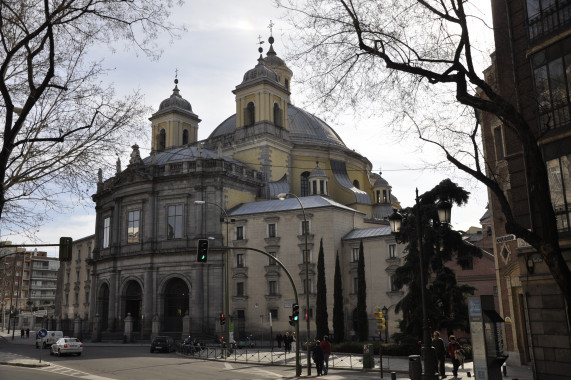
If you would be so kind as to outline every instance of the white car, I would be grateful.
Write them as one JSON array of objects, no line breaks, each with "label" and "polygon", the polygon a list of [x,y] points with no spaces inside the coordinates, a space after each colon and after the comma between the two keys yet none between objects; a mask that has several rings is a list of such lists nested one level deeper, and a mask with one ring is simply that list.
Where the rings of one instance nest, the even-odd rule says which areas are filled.
[{"label": "white car", "polygon": [[61,338],[56,341],[51,347],[50,354],[60,356],[66,354],[77,354],[79,357],[82,353],[83,349],[83,345],[81,341],[77,338],[69,337],[64,337],[66,338]]}]

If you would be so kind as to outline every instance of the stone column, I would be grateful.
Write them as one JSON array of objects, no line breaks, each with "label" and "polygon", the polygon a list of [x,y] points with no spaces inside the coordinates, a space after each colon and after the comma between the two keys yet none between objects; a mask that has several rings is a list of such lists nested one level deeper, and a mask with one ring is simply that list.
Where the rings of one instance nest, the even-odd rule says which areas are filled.
[{"label": "stone column", "polygon": [[108,307],[109,305],[108,314],[108,331],[115,331],[115,324],[117,309],[116,311],[117,288],[117,272],[113,271],[111,274],[109,284],[109,296]]},{"label": "stone column", "polygon": [[144,277],[143,300],[143,317],[146,322],[142,327],[142,336],[150,336],[152,329],[152,324],[148,321],[152,321],[153,311],[153,304],[154,300],[153,293],[155,285],[152,266],[149,266],[145,272]]},{"label": "stone column", "polygon": [[77,315],[74,321],[74,330],[73,335],[76,337],[81,338],[81,318],[78,316]]},{"label": "stone column", "polygon": [[188,311],[189,310],[187,310],[182,322],[183,322],[182,334],[181,339],[184,339],[190,335],[190,317]]},{"label": "stone column", "polygon": [[158,336],[160,331],[160,319],[158,315],[156,313],[153,317],[152,322],[152,328],[151,339],[154,339],[154,337]]},{"label": "stone column", "polygon": [[93,328],[91,340],[93,342],[100,342],[101,340],[101,322],[99,314],[96,314],[94,320],[93,324]]},{"label": "stone column", "polygon": [[127,342],[131,342],[135,339],[134,338],[132,334],[133,328],[133,324],[134,320],[130,313],[128,313],[127,317],[124,318],[124,336],[123,340],[125,344]]}]

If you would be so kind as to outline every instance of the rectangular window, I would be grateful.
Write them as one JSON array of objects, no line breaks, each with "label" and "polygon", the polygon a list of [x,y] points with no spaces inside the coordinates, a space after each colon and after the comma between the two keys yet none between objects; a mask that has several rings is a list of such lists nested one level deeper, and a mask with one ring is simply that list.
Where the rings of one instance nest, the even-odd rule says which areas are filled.
[{"label": "rectangular window", "polygon": [[104,219],[103,242],[103,248],[108,248],[110,244],[110,222],[111,218],[109,217],[108,217]]},{"label": "rectangular window", "polygon": [[274,223],[270,223],[272,224],[268,224],[268,236],[269,238],[273,238],[276,237],[276,224]]},{"label": "rectangular window", "polygon": [[139,243],[139,236],[140,214],[140,210],[128,211],[128,229],[127,233],[128,235],[127,239],[127,243]]},{"label": "rectangular window", "polygon": [[396,248],[397,248],[396,244],[389,244],[388,249],[389,247],[389,258],[395,258],[396,256]]},{"label": "rectangular window", "polygon": [[392,292],[397,291],[399,290],[397,286],[395,285],[394,276],[390,275],[389,278],[389,283],[390,291]]},{"label": "rectangular window", "polygon": [[352,289],[352,293],[355,294],[358,292],[358,277],[354,277],[353,280],[352,284],[353,288]]},{"label": "rectangular window", "polygon": [[302,289],[304,294],[306,293],[306,289],[310,290],[309,291],[309,294],[313,294],[313,283],[312,279],[309,279],[309,287],[306,286],[307,284],[306,280],[304,278],[303,283],[303,289]]},{"label": "rectangular window", "polygon": [[312,257],[311,250],[303,250],[302,253],[301,259],[301,263],[303,264],[307,262],[311,262],[312,261]]},{"label": "rectangular window", "polygon": [[301,221],[301,235],[309,234],[310,232],[310,226],[309,222],[311,221]]},{"label": "rectangular window", "polygon": [[530,41],[550,34],[569,23],[571,20],[571,3],[566,0],[527,0],[527,22]]},{"label": "rectangular window", "polygon": [[[268,258],[268,265],[273,266],[277,265],[276,261],[270,258]],[[277,256],[276,252],[269,252],[270,255],[274,257],[278,257]]]},{"label": "rectangular window", "polygon": [[504,141],[503,137],[502,128],[503,127],[499,126],[493,129],[496,158],[497,161],[503,160],[505,158],[504,147]]},{"label": "rectangular window", "polygon": [[240,297],[244,296],[244,282],[237,282],[236,285],[236,294],[239,298]]},{"label": "rectangular window", "polygon": [[245,319],[245,311],[243,310],[236,310],[236,315],[237,319],[243,319],[241,320]]},{"label": "rectangular window", "polygon": [[320,194],[326,194],[325,186],[325,182],[324,180],[320,180]]},{"label": "rectangular window", "polygon": [[571,37],[569,37],[531,56],[531,58],[539,118],[539,126],[542,131],[568,125],[571,118],[569,108],[570,103],[569,98],[569,84],[571,80],[569,76],[571,72]]},{"label": "rectangular window", "polygon": [[462,270],[473,270],[473,259],[472,257],[468,257],[464,259],[460,262],[460,263]]},{"label": "rectangular window", "polygon": [[80,260],[81,258],[81,250],[79,247],[77,250],[77,260]]},{"label": "rectangular window", "polygon": [[353,248],[352,250],[352,254],[351,261],[354,262],[358,262],[359,256],[359,248]]},{"label": "rectangular window", "polygon": [[236,265],[239,269],[240,268],[244,267],[244,254],[236,254]]},{"label": "rectangular window", "polygon": [[182,234],[183,228],[182,226],[183,222],[183,205],[169,205],[167,208],[167,239],[177,239],[182,238]]},{"label": "rectangular window", "polygon": [[277,281],[273,281],[273,280],[268,282],[268,287],[269,295],[277,295],[278,291],[277,290]]},{"label": "rectangular window", "polygon": [[571,155],[566,155],[546,162],[547,166],[551,200],[555,213],[559,232],[560,231],[570,231],[571,211],[570,203],[571,201]]},{"label": "rectangular window", "polygon": [[278,309],[270,309],[269,313],[271,316],[272,320],[278,320]]},{"label": "rectangular window", "polygon": [[236,240],[244,240],[244,228],[243,226],[240,226],[236,227]]}]

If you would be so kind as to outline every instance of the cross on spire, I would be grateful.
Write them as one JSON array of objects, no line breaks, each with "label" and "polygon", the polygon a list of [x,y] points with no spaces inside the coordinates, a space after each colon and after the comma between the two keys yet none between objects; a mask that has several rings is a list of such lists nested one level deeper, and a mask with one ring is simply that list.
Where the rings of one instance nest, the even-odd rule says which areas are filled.
[{"label": "cross on spire", "polygon": [[257,44],[261,45],[260,46],[261,48],[261,46],[264,42],[263,40],[262,42],[262,37],[260,34],[258,37],[259,42]]},{"label": "cross on spire", "polygon": [[270,30],[270,35],[273,35],[273,26],[275,25],[271,19],[270,21],[270,25],[269,23],[268,27]]}]

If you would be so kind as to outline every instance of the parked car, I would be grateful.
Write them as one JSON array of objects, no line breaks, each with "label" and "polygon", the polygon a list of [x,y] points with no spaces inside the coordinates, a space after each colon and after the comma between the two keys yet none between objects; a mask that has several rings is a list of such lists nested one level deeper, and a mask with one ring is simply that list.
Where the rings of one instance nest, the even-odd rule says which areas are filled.
[{"label": "parked car", "polygon": [[150,351],[152,353],[156,351],[162,351],[171,352],[175,351],[175,344],[173,338],[169,336],[158,336],[153,339],[153,340],[151,344]]},{"label": "parked car", "polygon": [[77,338],[71,337],[59,338],[55,343],[51,345],[50,354],[60,356],[68,354],[70,355],[74,354],[81,355],[83,350],[83,345],[81,341]]}]

